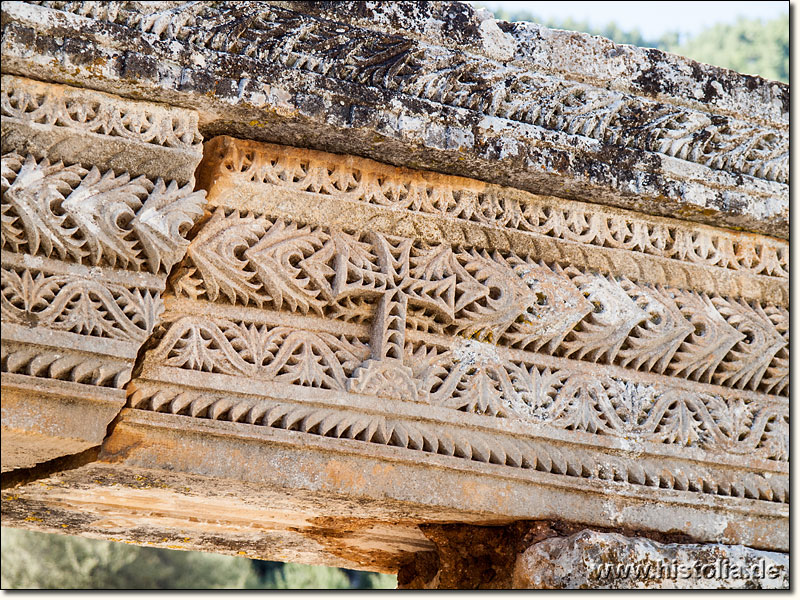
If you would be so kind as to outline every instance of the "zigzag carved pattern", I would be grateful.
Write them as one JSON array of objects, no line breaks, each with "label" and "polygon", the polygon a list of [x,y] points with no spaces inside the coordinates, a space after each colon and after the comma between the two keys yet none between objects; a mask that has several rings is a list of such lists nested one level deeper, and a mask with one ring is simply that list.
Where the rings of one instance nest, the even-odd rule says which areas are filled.
[{"label": "zigzag carved pattern", "polygon": [[699,226],[689,228],[682,223],[590,207],[559,199],[558,203],[515,190],[463,180],[463,187],[457,187],[440,176],[434,180],[424,174],[413,175],[392,167],[364,159],[354,162],[352,158],[273,145],[224,140],[211,142],[208,161],[219,161],[218,170],[236,181],[265,183],[300,192],[309,192],[399,209],[404,209],[540,234],[557,239],[608,248],[617,248],[687,262],[761,275],[789,278],[789,248],[787,243],[762,236],[726,233]]},{"label": "zigzag carved pattern", "polygon": [[47,349],[27,344],[3,340],[1,347],[0,369],[4,373],[12,373],[111,388],[122,389],[129,380],[132,367],[130,361],[120,360],[116,361],[107,356],[96,357],[83,352],[73,352],[66,349]]},{"label": "zigzag carved pattern", "polygon": [[270,427],[321,436],[392,446],[479,462],[533,470],[570,477],[723,496],[729,496],[788,503],[788,479],[774,474],[768,478],[760,474],[737,471],[733,477],[695,463],[674,468],[667,466],[662,458],[641,457],[631,460],[605,453],[599,461],[597,451],[572,444],[562,449],[550,441],[484,434],[475,431],[391,418],[341,409],[336,410],[227,395],[189,392],[158,384],[154,390],[148,382],[139,382],[131,387],[127,405],[131,408],[192,417]]},{"label": "zigzag carved pattern", "polygon": [[424,45],[398,35],[389,35],[268,5],[192,4],[146,15],[125,8],[105,8],[74,2],[35,2],[37,4],[131,27],[165,40],[172,39],[211,50],[243,56],[288,69],[307,71],[356,84],[373,86],[443,104],[558,131],[592,138],[605,143],[657,152],[719,169],[784,183],[788,181],[788,132],[770,129],[733,118],[696,111],[530,71],[443,48]]}]

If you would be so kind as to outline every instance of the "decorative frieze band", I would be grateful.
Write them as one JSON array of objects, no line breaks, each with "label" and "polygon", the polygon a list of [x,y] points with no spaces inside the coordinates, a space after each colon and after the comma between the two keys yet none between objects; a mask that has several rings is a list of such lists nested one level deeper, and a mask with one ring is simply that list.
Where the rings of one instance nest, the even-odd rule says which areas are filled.
[{"label": "decorative frieze band", "polygon": [[96,167],[88,169],[79,164],[50,163],[47,159],[12,152],[2,156],[2,249],[93,265],[106,265],[166,274],[183,255],[188,244],[184,238],[192,224],[202,213],[205,194],[193,191],[193,182],[181,187],[174,181],[166,182],[161,178],[152,180],[143,175],[134,178],[128,173],[117,174],[111,170],[102,172]]},{"label": "decorative frieze band", "polygon": [[[755,499],[779,503],[788,503],[788,478],[779,470],[772,469],[747,471],[719,459],[708,461],[682,458],[673,454],[655,452],[648,445],[622,441],[609,446],[581,437],[580,433],[561,436],[540,428],[525,432],[455,421],[434,413],[422,417],[403,414],[395,404],[367,409],[350,400],[351,407],[325,402],[331,392],[296,401],[297,392],[288,392],[289,398],[272,398],[270,394],[283,395],[273,386],[273,392],[256,394],[210,389],[207,378],[198,376],[195,380],[205,390],[184,384],[175,385],[163,380],[138,379],[129,387],[128,406],[141,410],[160,412],[195,419],[207,419],[274,428],[335,439],[346,439],[521,469],[531,469],[573,479],[613,482],[611,493],[621,491],[627,485],[682,491],[698,494]],[[226,388],[237,385],[232,380]]]},{"label": "decorative frieze band", "polygon": [[[594,371],[588,374],[579,362],[561,359],[544,361],[534,353],[510,352],[493,345],[472,340],[455,341],[443,346],[441,337],[415,332],[403,350],[405,364],[410,367],[410,381],[403,380],[384,362],[382,389],[374,384],[365,393],[500,418],[515,418],[563,429],[632,440],[700,447],[717,452],[758,455],[765,459],[788,461],[788,407],[785,401],[760,394],[740,394],[715,386],[677,386],[666,380],[640,380],[635,373]],[[148,357],[147,364],[341,392],[357,392],[359,368],[370,357],[369,334],[363,327],[348,325],[343,333],[328,332],[320,322],[315,330],[202,316],[202,302],[193,306],[181,305],[180,315],[192,307],[195,314],[170,316],[158,345]]]},{"label": "decorative frieze band", "polygon": [[4,118],[24,121],[55,128],[63,128],[121,138],[129,141],[185,150],[198,156],[202,155],[202,138],[198,132],[196,113],[168,106],[149,103],[134,103],[100,92],[49,84],[4,74],[0,94],[0,109]]},{"label": "decorative frieze band", "polygon": [[[478,182],[390,167],[363,160],[229,139],[209,142],[200,183],[209,190],[210,212],[168,283],[163,318],[129,391],[129,407],[187,418],[209,419],[385,445],[575,478],[787,503],[785,470],[788,460],[788,311],[783,305],[638,280],[609,260],[604,273],[580,261],[592,253],[613,252],[643,260],[669,261],[677,271],[689,262],[711,279],[766,280],[785,289],[788,271],[785,246],[778,240],[540,197]],[[591,250],[559,260],[544,260],[535,243],[522,252],[492,243],[505,235],[536,235],[554,245],[578,244]],[[444,226],[437,242],[424,232],[424,221],[437,218],[468,223],[486,234],[450,243]],[[766,267],[746,258],[742,244],[752,244],[752,254],[782,267]],[[324,223],[337,208],[352,225]],[[412,214],[418,234],[401,224]]]},{"label": "decorative frieze band", "polygon": [[[321,5],[290,5],[270,2],[96,7],[70,2],[4,3],[3,55],[7,72],[71,84],[87,77],[98,90],[198,109],[208,131],[323,149],[466,176],[536,192],[784,237],[788,237],[787,86],[714,70],[687,60],[675,65],[670,56],[644,56],[587,36],[580,40],[583,61],[577,70],[549,68],[548,56],[524,56],[528,50],[541,54],[543,43],[531,44],[535,31],[511,27],[506,34],[492,21],[483,24],[518,48],[500,62],[473,44],[458,44],[434,34],[426,41],[395,26],[395,15],[439,14],[425,25],[425,31],[441,28],[476,39],[487,33],[472,10],[444,5],[417,10],[352,6],[337,11]],[[638,72],[642,81],[616,86],[625,77],[601,71],[584,60],[588,46]],[[664,67],[678,84],[653,93],[650,74]],[[363,10],[386,13],[388,21],[371,26]],[[65,67],[54,72],[53,60]],[[700,99],[698,92],[718,101]]]},{"label": "decorative frieze band", "polygon": [[[397,168],[369,160],[277,145],[243,141],[221,136],[211,140],[203,162],[206,174],[223,173],[231,188],[251,183],[271,185],[296,192],[308,192],[395,209],[406,210],[543,235],[555,239],[608,248],[617,248],[687,262],[788,279],[789,265],[789,246],[785,241],[758,235],[736,233],[700,225],[689,227],[684,223],[543,196],[463,178]],[[212,191],[210,202],[221,193]],[[200,186],[207,186],[211,181],[199,181]]]},{"label": "decorative frieze band", "polygon": [[203,212],[205,192],[194,192],[193,173],[201,157],[202,146],[195,112],[127,100],[111,95],[3,75],[0,99],[3,135],[1,212],[2,280],[1,298],[3,395],[15,399],[3,412],[3,429],[14,429],[11,445],[3,451],[3,470],[19,468],[98,445],[106,435],[106,427],[121,408],[121,389],[128,383],[137,353],[154,330],[164,306],[161,297],[170,268],[183,257],[188,244],[185,236]]},{"label": "decorative frieze band", "polygon": [[788,312],[785,308],[699,294],[692,291],[639,284],[626,278],[601,275],[573,266],[548,265],[529,256],[445,245],[431,246],[396,236],[352,234],[217,207],[188,250],[187,259],[172,282],[176,295],[316,314],[346,320],[369,320],[373,323],[372,356],[376,361],[402,359],[406,328],[471,339],[595,363],[608,364],[738,388],[785,394],[788,389]]},{"label": "decorative frieze band", "polygon": [[42,5],[131,28],[162,40],[177,39],[194,47],[250,58],[261,63],[277,63],[288,69],[309,71],[351,83],[373,86],[442,104],[557,131],[589,137],[605,143],[657,152],[719,169],[785,183],[788,179],[788,132],[748,123],[742,120],[655,101],[528,70],[438,46],[433,46],[400,36],[322,18],[309,18],[301,13],[265,3],[188,4],[160,12],[147,14],[121,7],[87,9],[82,2],[36,2]]}]

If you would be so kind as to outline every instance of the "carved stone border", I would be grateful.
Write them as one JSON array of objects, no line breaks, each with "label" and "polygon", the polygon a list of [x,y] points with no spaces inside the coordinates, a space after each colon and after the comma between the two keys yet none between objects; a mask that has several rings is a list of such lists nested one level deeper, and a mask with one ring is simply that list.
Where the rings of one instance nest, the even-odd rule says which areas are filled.
[{"label": "carved stone border", "polygon": [[[512,120],[493,104],[490,78],[475,92],[455,93],[449,101],[425,83],[440,70],[470,68],[473,63],[489,74],[500,68],[496,61],[440,46],[425,48],[412,38],[365,30],[369,44],[363,48],[368,55],[387,53],[398,60],[399,75],[387,67],[385,76],[400,83],[384,82],[379,72],[375,83],[361,81],[382,67],[355,68],[347,63],[348,47],[342,56],[317,55],[313,39],[307,53],[297,32],[309,27],[315,41],[339,27],[362,29],[340,21],[359,18],[342,12],[339,24],[263,3],[212,6],[200,5],[150,14],[118,12],[110,23],[104,10],[73,15],[73,5],[54,3],[65,10],[7,2],[3,52],[6,71],[69,82],[91,75],[94,86],[110,93],[137,94],[199,109],[207,117],[206,131],[380,158],[412,166],[424,164],[436,170],[475,177],[536,192],[551,193],[665,215],[678,214],[687,219],[787,237],[788,190],[785,184],[718,169],[723,163],[784,161],[784,127],[752,122],[736,124],[729,116],[702,114],[682,100],[674,106],[664,102],[667,95],[659,91],[659,102],[577,82],[578,74],[540,75],[524,60],[506,68],[519,73],[520,90],[540,80],[542,100],[565,93],[576,114],[532,117],[532,124]],[[636,127],[607,136],[603,131],[603,106],[612,120],[630,102],[644,110],[664,130],[653,136],[638,136]],[[294,63],[285,67],[260,55],[275,44],[267,38],[284,28],[258,25],[275,19],[286,24],[285,37],[299,44]],[[700,139],[718,139],[731,147],[718,155]],[[757,84],[753,95],[782,96],[765,84]],[[55,57],[68,69],[54,73],[45,57]],[[502,85],[514,106],[526,96]],[[51,26],[67,36],[64,43],[54,43]],[[211,29],[193,28],[194,19],[201,18]],[[106,30],[118,32],[115,44],[109,44]],[[235,22],[238,39],[225,41]],[[748,94],[741,105],[754,104]],[[417,67],[418,56],[430,57]],[[520,50],[528,43],[522,33]],[[600,131],[596,139],[587,134]]]},{"label": "carved stone border", "polygon": [[2,198],[2,286],[0,298],[2,317],[3,471],[24,468],[99,446],[106,435],[106,428],[124,404],[123,388],[128,381],[138,350],[153,331],[163,310],[161,296],[169,270],[187,248],[186,234],[203,210],[205,192],[194,192],[194,170],[201,157],[201,140],[196,112],[122,99],[108,94],[3,75],[0,102],[3,117]]}]

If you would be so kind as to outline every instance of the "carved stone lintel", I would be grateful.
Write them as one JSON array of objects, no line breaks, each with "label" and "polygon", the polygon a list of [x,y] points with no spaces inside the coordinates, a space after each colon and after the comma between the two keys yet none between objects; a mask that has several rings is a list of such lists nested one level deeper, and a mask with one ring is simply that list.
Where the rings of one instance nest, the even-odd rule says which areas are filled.
[{"label": "carved stone lintel", "polygon": [[101,93],[3,75],[2,88],[2,261],[3,471],[30,466],[99,445],[106,434],[106,428],[125,402],[121,388],[127,383],[139,348],[152,333],[163,309],[161,297],[167,273],[186,251],[185,235],[202,212],[204,192],[193,192],[193,171],[202,155],[195,112],[128,100]]},{"label": "carved stone lintel", "polygon": [[209,130],[255,139],[316,148],[462,175],[523,189],[697,221],[788,237],[788,86],[738,74],[660,52],[618,45],[600,38],[520,24],[500,25],[457,2],[414,8],[402,4],[350,5],[331,9],[322,4],[267,2],[251,3],[130,5],[87,10],[83,4],[4,2],[4,71],[67,83],[81,77],[103,91],[201,110]]},{"label": "carved stone lintel", "polygon": [[[463,2],[36,2],[2,3],[1,341],[3,525],[164,546],[397,573],[408,587],[620,587],[598,579],[591,561],[600,556],[638,569],[649,555],[681,562],[709,556],[783,566],[789,546],[789,87],[662,53],[523,23],[500,23]],[[670,574],[659,583],[685,585]]]},{"label": "carved stone lintel", "polygon": [[[650,217],[530,195],[469,180],[395,168],[363,160],[226,138],[212,141],[202,180],[209,184],[210,215],[168,284],[163,325],[129,389],[130,420],[146,413],[241,431],[266,439],[286,433],[304,444],[341,444],[356,453],[390,452],[416,464],[442,459],[456,471],[477,473],[496,468],[513,479],[544,473],[565,490],[602,489],[604,498],[640,498],[643,502],[752,503],[765,511],[784,510],[788,499],[788,312],[785,301],[756,303],[748,294],[757,280],[786,291],[784,274],[735,267],[738,239],[783,253],[781,241]],[[689,252],[667,251],[668,245],[702,236],[712,245]],[[523,207],[529,221],[509,221],[497,205]],[[653,266],[632,274],[627,268],[630,255]],[[664,532],[665,523],[644,516],[645,522]],[[615,517],[604,513],[601,526],[613,526]],[[578,507],[574,520],[589,519],[589,513]],[[701,276],[687,281],[685,268],[695,269]],[[640,241],[629,243],[625,229]]]}]

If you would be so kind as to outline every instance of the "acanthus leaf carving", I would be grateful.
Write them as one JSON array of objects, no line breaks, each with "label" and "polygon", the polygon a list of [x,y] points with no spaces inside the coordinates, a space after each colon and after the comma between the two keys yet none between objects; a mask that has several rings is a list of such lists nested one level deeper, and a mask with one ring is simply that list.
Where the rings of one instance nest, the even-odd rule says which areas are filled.
[{"label": "acanthus leaf carving", "polygon": [[97,265],[104,256],[112,265],[133,263],[138,267],[141,262],[135,249],[135,241],[128,239],[128,232],[120,226],[120,222],[129,222],[133,219],[135,211],[140,208],[147,191],[144,185],[146,178],[141,176],[131,181],[127,173],[117,177],[112,170],[101,174],[97,167],[93,167],[81,180],[80,183],[60,204],[66,215],[82,234],[82,239],[77,242],[87,254],[90,261]]},{"label": "acanthus leaf carving", "polygon": [[189,243],[185,238],[195,221],[202,215],[205,195],[204,191],[192,192],[192,182],[181,188],[174,180],[167,185],[162,178],[158,178],[142,207],[131,223],[131,227],[136,233],[145,253],[151,272],[156,273],[161,269],[167,272],[184,256]]},{"label": "acanthus leaf carving", "polygon": [[618,354],[620,365],[638,369],[644,367],[647,371],[664,372],[682,342],[695,328],[684,318],[676,304],[669,294],[658,288],[637,286],[626,279],[623,283],[636,302],[649,317],[636,325]]},{"label": "acanthus leaf carving", "polygon": [[184,237],[195,218],[203,212],[204,192],[191,193],[191,184],[180,188],[174,181],[167,184],[160,178],[154,183],[144,176],[133,178],[127,173],[116,174],[113,170],[102,172],[95,166],[88,170],[78,164],[71,165],[10,153],[2,157],[2,244],[14,251],[85,263],[139,270],[147,263],[153,273],[166,272],[182,256],[187,244]]},{"label": "acanthus leaf carving", "polygon": [[13,153],[2,157],[2,176],[4,215],[3,242],[9,244],[14,251],[20,251],[26,246],[31,255],[41,251],[46,257],[56,253],[62,260],[70,256],[79,263],[88,253],[83,247],[83,240],[73,238],[78,226],[69,227],[65,214],[60,214],[60,205],[71,192],[74,186],[79,184],[86,171],[79,164],[66,167],[61,163],[51,164],[45,159],[37,162],[32,155],[26,157]]},{"label": "acanthus leaf carving", "polygon": [[[320,315],[325,302],[324,297],[320,298],[321,290],[314,288],[314,281],[319,285],[324,281],[326,263],[311,262],[310,258],[316,255],[328,240],[328,236],[319,230],[313,231],[307,226],[299,228],[293,223],[287,225],[282,221],[276,221],[254,246],[250,247],[243,253],[258,274],[260,280],[268,292],[270,300],[275,309],[281,309],[285,303],[291,310],[306,313],[312,310]],[[311,268],[311,274],[304,273],[304,268]]]},{"label": "acanthus leaf carving", "polygon": [[788,345],[788,341],[783,338],[760,305],[750,306],[740,301],[729,301],[722,298],[714,298],[712,302],[719,312],[739,331],[745,333],[742,339],[730,349],[730,357],[714,375],[714,381],[721,384],[744,388],[756,389],[777,352]]},{"label": "acanthus leaf carving", "polygon": [[702,413],[705,409],[692,394],[684,392],[672,392],[659,400],[663,407],[663,413],[652,435],[661,441],[669,443],[677,443],[684,446],[690,446],[695,445],[706,440],[707,434],[702,417]]},{"label": "acanthus leaf carving", "polygon": [[[232,303],[239,301],[244,303],[252,302],[260,306],[268,299],[257,280],[257,272],[245,270],[248,262],[241,254],[258,241],[265,232],[265,221],[250,214],[240,215],[237,211],[228,216],[219,208],[200,231],[194,241],[188,248],[187,254],[202,277],[202,287],[207,298],[213,302],[223,295]],[[191,288],[179,284],[178,289],[190,294]],[[193,273],[185,272],[182,277],[191,277]]]}]

